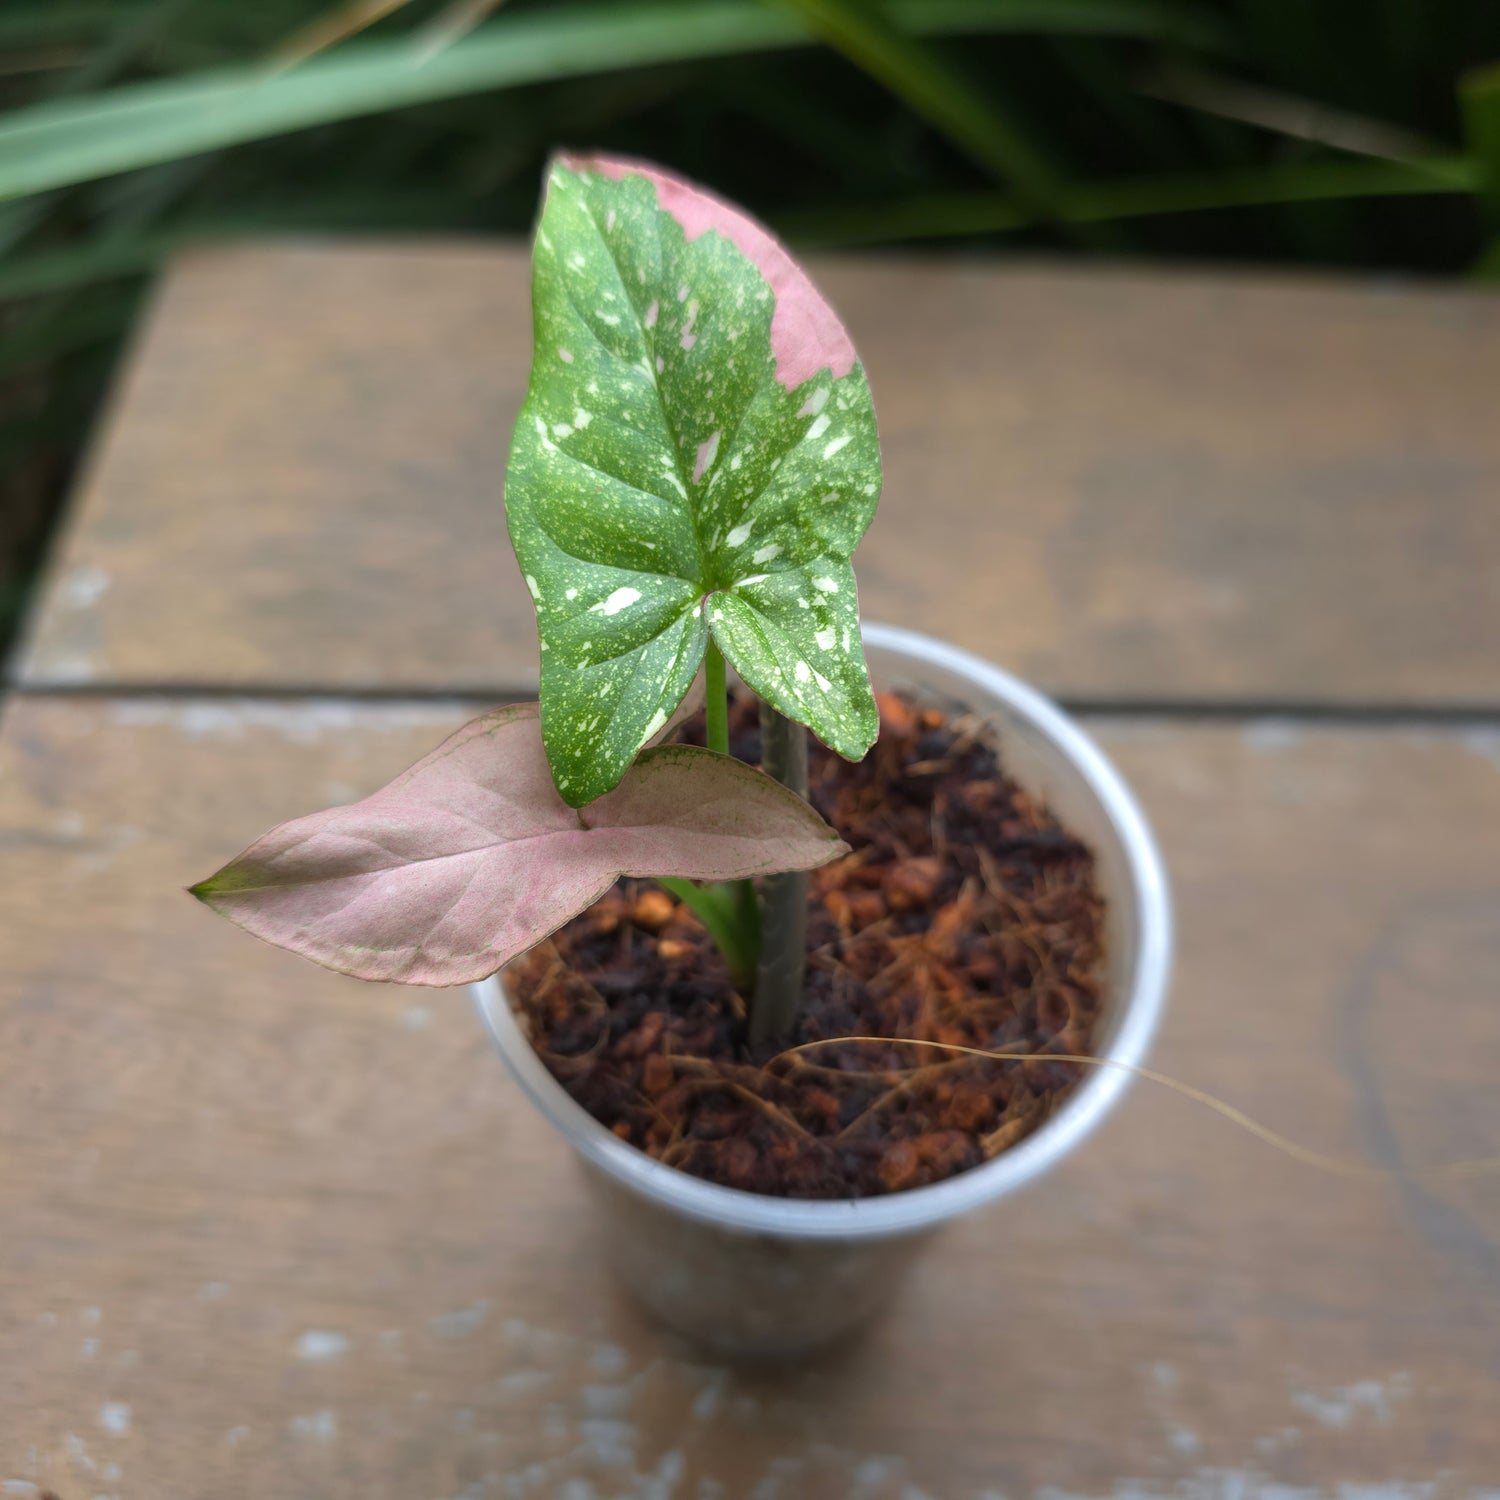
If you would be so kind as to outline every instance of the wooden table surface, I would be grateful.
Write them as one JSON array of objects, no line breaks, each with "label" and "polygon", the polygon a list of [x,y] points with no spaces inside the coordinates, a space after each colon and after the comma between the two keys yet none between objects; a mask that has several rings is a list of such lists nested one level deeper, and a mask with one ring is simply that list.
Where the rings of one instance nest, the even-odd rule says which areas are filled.
[{"label": "wooden table surface", "polygon": [[504,451],[527,360],[525,263],[512,248],[271,246],[193,255],[169,275],[102,431],[0,724],[0,1494],[163,1500],[487,1500],[491,1497],[879,1500],[1495,1500],[1500,1484],[1500,1177],[1434,1182],[1418,1165],[1500,1152],[1500,422],[1500,301],[1471,293],[1241,278],[874,261],[829,265],[822,279],[856,324],[882,412],[890,489],[861,565],[867,613],[951,636],[1075,701],[1147,806],[1177,886],[1181,962],[1155,1062],[1308,1145],[1389,1168],[1375,1183],[1314,1173],[1179,1097],[1140,1084],[1107,1128],[1042,1185],[950,1230],[870,1338],[799,1372],[746,1375],[705,1363],[646,1323],[608,1284],[575,1170],[491,1057],[463,993],[359,986],[250,941],[180,893],[271,822],[373,789],[489,698],[527,686],[533,638],[498,509]]}]

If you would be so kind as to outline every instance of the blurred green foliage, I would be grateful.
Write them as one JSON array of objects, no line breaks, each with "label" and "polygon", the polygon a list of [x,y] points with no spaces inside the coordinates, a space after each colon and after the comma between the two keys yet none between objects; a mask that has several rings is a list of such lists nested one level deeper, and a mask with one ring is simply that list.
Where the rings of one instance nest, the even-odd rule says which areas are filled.
[{"label": "blurred green foliage", "polygon": [[181,245],[273,233],[519,233],[530,223],[542,160],[556,143],[586,144],[653,157],[717,186],[804,246],[923,245],[967,253],[1022,250],[1500,277],[1500,5],[1491,0],[634,0],[194,0],[6,0],[0,24],[0,649],[17,616],[57,505],[149,273]]}]

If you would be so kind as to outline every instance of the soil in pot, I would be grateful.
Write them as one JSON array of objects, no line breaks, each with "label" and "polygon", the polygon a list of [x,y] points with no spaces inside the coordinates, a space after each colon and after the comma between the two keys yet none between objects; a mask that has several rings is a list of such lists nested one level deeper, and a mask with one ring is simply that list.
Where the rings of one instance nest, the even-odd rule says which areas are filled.
[{"label": "soil in pot", "polygon": [[[512,1001],[545,1065],[579,1103],[621,1138],[674,1167],[729,1187],[798,1198],[862,1197],[920,1186],[975,1167],[1041,1126],[1078,1080],[1080,1065],[1058,1062],[1005,1063],[900,1044],[851,1043],[788,1056],[750,1057],[742,1047],[744,1009],[716,949],[691,912],[650,881],[622,881],[609,895],[506,970]],[[792,1043],[855,1035],[921,1039],[1029,1055],[1092,1053],[1103,968],[1103,911],[1090,850],[1008,779],[983,723],[896,695],[880,695],[881,737],[865,761],[852,765],[814,742],[810,747],[810,799],[852,848],[848,856],[810,875],[806,994]],[[731,705],[731,750],[753,764],[760,758],[755,705],[741,697]],[[702,743],[701,723],[686,726],[682,738]]]}]

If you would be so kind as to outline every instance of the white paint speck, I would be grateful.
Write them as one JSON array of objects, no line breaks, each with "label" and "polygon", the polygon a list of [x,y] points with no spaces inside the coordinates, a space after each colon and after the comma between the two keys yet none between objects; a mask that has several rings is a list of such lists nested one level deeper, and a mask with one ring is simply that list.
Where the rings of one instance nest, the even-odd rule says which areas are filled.
[{"label": "white paint speck", "polygon": [[821,414],[810,425],[806,435],[807,439],[812,440],[821,437],[828,429],[830,425],[830,419],[827,414]]},{"label": "white paint speck", "polygon": [[1192,1457],[1201,1451],[1202,1444],[1197,1432],[1181,1424],[1169,1424],[1166,1431],[1167,1441],[1174,1452],[1185,1457]]},{"label": "white paint speck", "polygon": [[829,396],[829,387],[823,387],[811,393],[798,413],[798,417],[817,416],[826,404]]},{"label": "white paint speck", "polygon": [[99,1418],[100,1425],[109,1433],[118,1436],[128,1433],[131,1426],[131,1407],[125,1402],[106,1402],[100,1407]]},{"label": "white paint speck", "polygon": [[337,1435],[338,1427],[337,1416],[330,1410],[324,1409],[314,1413],[293,1418],[289,1424],[289,1429],[294,1437],[319,1441],[332,1441]]},{"label": "white paint speck", "polygon": [[830,577],[814,578],[811,585],[820,592],[830,594],[837,594],[839,590],[838,582]]},{"label": "white paint speck", "polygon": [[770,561],[780,555],[782,549],[779,543],[771,543],[756,550],[752,555],[752,562],[759,564]]},{"label": "white paint speck", "polygon": [[1319,1391],[1303,1387],[1294,1387],[1289,1392],[1289,1398],[1295,1407],[1327,1428],[1341,1430],[1350,1427],[1358,1416],[1365,1415],[1384,1426],[1391,1421],[1393,1401],[1409,1396],[1411,1389],[1410,1377],[1403,1372],[1386,1381],[1367,1380]]},{"label": "white paint speck", "polygon": [[600,613],[606,616],[612,616],[635,603],[642,597],[639,590],[626,586],[614,590],[606,599],[590,606],[590,612]]},{"label": "white paint speck", "polygon": [[574,357],[570,350],[564,347],[559,347],[558,351],[558,355],[562,362],[569,364],[573,363]]},{"label": "white paint speck", "polygon": [[649,305],[644,318],[644,326],[649,329],[655,327],[659,313],[659,302],[653,299]]},{"label": "white paint speck", "polygon": [[828,651],[833,649],[837,633],[831,628],[815,631],[814,638],[815,642],[821,650]]},{"label": "white paint speck", "polygon": [[594,1460],[602,1465],[633,1466],[638,1430],[633,1422],[590,1418],[580,1421],[578,1428],[583,1447]]},{"label": "white paint speck", "polygon": [[676,1490],[682,1478],[685,1467],[684,1455],[678,1450],[671,1449],[661,1456],[653,1473],[645,1476],[645,1484],[642,1493],[651,1497],[651,1500],[668,1500]]},{"label": "white paint speck", "polygon": [[577,430],[581,430],[589,426],[593,418],[591,413],[584,408],[576,407],[573,417],[573,427]]},{"label": "white paint speck", "polygon": [[811,669],[806,661],[798,660],[795,665],[794,672],[796,680],[800,683],[808,683],[811,679]]},{"label": "white paint speck", "polygon": [[762,573],[745,576],[735,581],[731,586],[735,588],[748,586],[760,583],[766,580],[769,575]]},{"label": "white paint speck", "polygon": [[497,1391],[504,1398],[522,1397],[533,1393],[551,1384],[554,1378],[551,1372],[534,1369],[526,1369],[512,1372],[502,1377],[497,1383]]},{"label": "white paint speck", "polygon": [[428,1327],[435,1336],[446,1339],[461,1339],[471,1335],[486,1323],[492,1303],[486,1298],[468,1307],[438,1315],[429,1320]]},{"label": "white paint speck", "polygon": [[719,1415],[728,1381],[727,1371],[715,1370],[694,1397],[691,1407],[691,1414],[695,1420],[708,1421]]},{"label": "white paint speck", "polygon": [[594,1347],[589,1357],[589,1364],[597,1373],[607,1376],[617,1376],[623,1373],[628,1364],[628,1356],[624,1347],[616,1343],[602,1343]]},{"label": "white paint speck", "polygon": [[63,650],[49,653],[47,664],[48,674],[52,682],[60,684],[86,682],[94,678],[96,667],[94,654],[87,651]]},{"label": "white paint speck", "polygon": [[744,523],[732,529],[726,537],[726,544],[731,547],[739,547],[747,541],[751,533],[751,527],[749,523]]},{"label": "white paint speck", "polygon": [[1292,749],[1305,738],[1303,728],[1294,721],[1288,719],[1266,718],[1251,722],[1243,732],[1246,745],[1256,751],[1271,753]]},{"label": "white paint speck", "polygon": [[316,1329],[308,1329],[297,1340],[296,1351],[298,1359],[310,1362],[327,1362],[338,1359],[350,1349],[350,1341],[346,1336],[336,1331]]},{"label": "white paint speck", "polygon": [[64,607],[81,610],[90,608],[100,600],[112,585],[110,575],[100,567],[76,567],[65,575],[58,587],[59,600]]},{"label": "white paint speck", "polygon": [[[1500,769],[1500,731],[1486,728],[1477,728],[1460,732],[1459,742],[1472,753],[1490,762],[1494,766]],[[1497,1492],[1496,1500],[1500,1500],[1500,1492]]]},{"label": "white paint speck", "polygon": [[634,1399],[630,1386],[622,1384],[588,1384],[581,1387],[578,1393],[580,1406],[586,1418],[623,1418],[628,1414]]}]

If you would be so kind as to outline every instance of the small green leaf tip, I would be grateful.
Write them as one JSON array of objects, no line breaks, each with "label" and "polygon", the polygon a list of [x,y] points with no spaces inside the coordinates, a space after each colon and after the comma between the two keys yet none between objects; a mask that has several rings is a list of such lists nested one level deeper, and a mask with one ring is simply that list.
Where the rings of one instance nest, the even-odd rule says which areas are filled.
[{"label": "small green leaf tip", "polygon": [[537,612],[541,651],[542,730],[555,785],[566,802],[580,807],[611,789],[683,697],[699,668],[710,633],[751,690],[850,760],[865,754],[879,725],[863,656],[851,555],[872,519],[881,486],[878,440],[869,388],[845,329],[794,260],[758,223],[697,187],[646,164],[607,158],[561,158],[552,165],[534,247],[534,348],[531,380],[512,443],[506,485],[507,525]]}]

